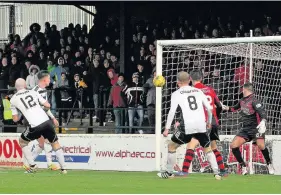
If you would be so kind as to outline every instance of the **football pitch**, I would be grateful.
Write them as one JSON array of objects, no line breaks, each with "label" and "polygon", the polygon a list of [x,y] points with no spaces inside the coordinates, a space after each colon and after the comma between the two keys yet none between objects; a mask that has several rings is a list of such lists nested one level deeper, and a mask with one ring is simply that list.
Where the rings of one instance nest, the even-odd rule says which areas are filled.
[{"label": "football pitch", "polygon": [[156,194],[160,193],[167,194],[171,193],[178,194],[190,194],[194,193],[217,194],[221,193],[228,194],[281,194],[281,176],[259,175],[251,175],[245,176],[232,174],[220,181],[215,180],[211,174],[191,174],[187,177],[181,178],[165,179],[161,179],[156,176],[156,172],[151,172],[147,173],[143,172],[120,172],[98,171],[78,171],[70,170],[67,175],[61,175],[58,171],[40,170],[34,174],[24,174],[22,170],[1,169],[0,172],[0,193],[23,193],[35,194],[46,193],[50,194],[57,193],[67,193],[88,194],[92,193],[111,194],[117,193],[118,194],[124,193],[125,194],[129,193],[134,194],[146,193]]}]

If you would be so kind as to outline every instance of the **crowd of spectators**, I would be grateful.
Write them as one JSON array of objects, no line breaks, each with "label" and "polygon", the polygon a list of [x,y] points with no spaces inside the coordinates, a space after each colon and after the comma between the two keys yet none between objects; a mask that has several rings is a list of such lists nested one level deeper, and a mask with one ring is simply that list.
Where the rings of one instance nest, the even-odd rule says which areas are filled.
[{"label": "crowd of spectators", "polygon": [[[188,20],[180,17],[175,22],[167,21],[158,22],[139,21],[133,25],[133,29],[124,31],[129,32],[132,40],[126,50],[127,61],[125,74],[120,72],[119,23],[118,19],[110,17],[104,25],[93,25],[89,31],[87,25],[76,25],[70,24],[66,27],[58,31],[56,25],[52,25],[48,22],[45,23],[45,29],[41,31],[41,26],[35,23],[30,26],[30,33],[22,39],[19,35],[8,35],[8,42],[0,52],[0,89],[6,89],[14,86],[16,78],[23,78],[27,80],[27,87],[31,89],[39,82],[36,76],[39,70],[49,70],[51,77],[52,88],[61,90],[53,90],[50,95],[52,102],[52,111],[56,114],[56,108],[70,108],[77,97],[80,107],[95,108],[94,117],[101,125],[105,125],[107,112],[97,109],[114,107],[108,122],[115,121],[116,133],[143,133],[144,129],[140,128],[135,131],[132,127],[136,125],[140,127],[144,125],[144,117],[147,113],[148,122],[151,127],[155,126],[154,112],[156,97],[156,91],[152,82],[156,69],[156,40],[165,39],[189,39],[231,37],[249,37],[249,29],[254,29],[254,36],[270,35],[281,35],[281,27],[271,23],[271,17],[266,16],[263,24],[256,24],[255,20],[247,21],[241,21],[236,24],[230,21],[222,21],[221,17],[211,18],[208,22],[198,21],[196,25]],[[229,67],[217,66],[230,64],[216,61],[224,58],[207,52],[197,50],[183,53],[170,52],[166,54],[163,63],[173,69],[175,65],[181,64],[182,68],[188,71],[194,68],[202,69],[207,83],[211,83],[218,89],[222,88],[226,90],[227,86],[221,86],[221,78],[226,79],[227,75],[233,75],[233,81],[237,78],[235,69],[239,67],[244,59],[237,59]],[[68,112],[64,112],[62,122],[66,123],[68,116]],[[130,125],[128,129],[122,129],[117,127]],[[79,88],[83,88],[83,93],[76,93]],[[83,117],[87,117],[88,112],[82,112]],[[225,69],[232,71],[232,73],[223,71]],[[239,90],[234,93],[239,93]]]},{"label": "crowd of spectators", "polygon": [[[210,17],[208,21],[204,22],[200,20],[196,22],[180,17],[175,21],[168,21],[154,22],[145,20],[139,21],[134,25],[130,35],[132,40],[130,46],[130,52],[128,70],[132,73],[137,70],[142,77],[143,84],[147,81],[156,65],[156,40],[194,39],[222,38],[235,37],[249,37],[251,28],[253,31],[253,36],[277,36],[281,35],[281,25],[274,24],[270,16],[265,15],[263,20],[260,22],[253,20],[244,21],[242,20],[235,23],[230,17],[222,19],[219,17]],[[231,55],[231,52],[225,54],[210,52],[203,49],[191,49],[184,51],[178,51],[172,47],[167,50],[164,47],[163,62],[163,75],[166,77],[169,89],[164,89],[163,102],[168,105],[161,105],[165,108],[169,108],[169,100],[171,92],[176,88],[176,72],[180,70],[189,71],[193,69],[201,69],[204,76],[204,83],[213,86],[219,95],[220,99],[226,104],[231,105],[235,105],[242,96],[242,87],[243,83],[249,81],[250,75],[249,66],[249,60],[245,56]],[[279,109],[281,105],[281,101],[271,102],[273,101],[265,101],[271,111],[272,121],[272,127],[277,126],[279,115]],[[265,84],[257,90],[257,95],[264,97],[265,91],[275,91],[279,89],[278,87]],[[276,74],[276,67],[272,69],[264,65],[264,70]],[[155,101],[151,104],[148,103],[147,107],[155,106]],[[261,61],[254,60],[254,67]],[[167,113],[163,113],[163,120],[164,122]],[[261,62],[270,64],[268,61]],[[257,71],[255,67],[254,71]]]}]

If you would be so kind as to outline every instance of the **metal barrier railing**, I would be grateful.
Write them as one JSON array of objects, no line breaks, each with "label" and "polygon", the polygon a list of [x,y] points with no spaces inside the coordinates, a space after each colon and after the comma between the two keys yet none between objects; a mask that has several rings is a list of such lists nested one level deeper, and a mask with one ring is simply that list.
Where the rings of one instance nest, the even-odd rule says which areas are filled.
[{"label": "metal barrier railing", "polygon": [[[153,126],[131,126],[127,125],[125,126],[121,125],[117,127],[114,123],[114,126],[103,126],[103,122],[105,122],[106,121],[101,121],[99,122],[99,126],[95,126],[94,124],[93,113],[96,111],[101,111],[105,112],[100,114],[106,114],[106,112],[106,111],[119,110],[124,110],[122,111],[127,112],[131,109],[129,108],[56,108],[58,109],[54,109],[59,112],[58,120],[59,124],[58,129],[59,129],[59,133],[62,133],[62,129],[65,128],[80,128],[87,129],[86,133],[94,133],[94,129],[96,131],[104,131],[119,129],[125,130],[128,129],[154,130],[156,128]],[[81,112],[87,111],[89,115],[87,118],[83,118],[83,120],[88,120],[86,127],[85,125],[80,123],[80,125],[73,125],[73,124],[65,126],[62,121],[63,119],[62,115],[62,111],[66,111],[70,112],[71,110],[78,111],[83,111]],[[0,125],[0,127],[25,127],[27,126],[21,125],[10,125],[2,124],[4,125]],[[149,109],[145,108],[134,108],[134,110],[143,110],[144,112]],[[128,119],[125,119],[127,122],[128,124]]]}]

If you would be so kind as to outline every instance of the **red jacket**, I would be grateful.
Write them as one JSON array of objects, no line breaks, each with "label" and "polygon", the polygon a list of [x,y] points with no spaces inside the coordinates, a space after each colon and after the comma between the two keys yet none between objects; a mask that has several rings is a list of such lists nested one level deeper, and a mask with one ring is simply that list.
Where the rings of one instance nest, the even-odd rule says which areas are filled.
[{"label": "red jacket", "polygon": [[111,80],[112,87],[113,86],[117,83],[118,79],[118,74],[115,73],[114,69],[110,69],[107,71],[107,75],[110,71],[111,72],[113,73],[113,78],[109,80]]},{"label": "red jacket", "polygon": [[113,105],[114,108],[121,107],[127,107],[126,103],[125,92],[127,89],[127,85],[124,83],[120,85],[117,82],[111,89],[109,97],[108,104],[109,106]]}]

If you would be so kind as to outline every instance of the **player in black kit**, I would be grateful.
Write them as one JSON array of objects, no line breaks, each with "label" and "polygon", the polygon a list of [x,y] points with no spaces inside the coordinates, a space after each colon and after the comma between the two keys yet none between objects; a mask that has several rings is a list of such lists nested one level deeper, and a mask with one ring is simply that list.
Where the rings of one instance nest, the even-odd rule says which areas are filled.
[{"label": "player in black kit", "polygon": [[274,170],[271,161],[268,150],[265,146],[265,141],[266,121],[267,115],[266,117],[266,112],[261,102],[255,98],[253,90],[253,85],[250,83],[245,83],[243,87],[243,95],[244,97],[240,100],[238,104],[233,107],[229,107],[224,105],[222,106],[223,110],[235,112],[235,111],[240,110],[241,120],[242,125],[241,129],[237,135],[236,135],[231,144],[232,152],[236,159],[242,167],[242,174],[244,175],[249,174],[245,163],[242,157],[240,150],[240,146],[247,142],[253,141],[254,145],[255,143],[261,151],[266,161],[268,169],[270,174],[274,174]]}]

